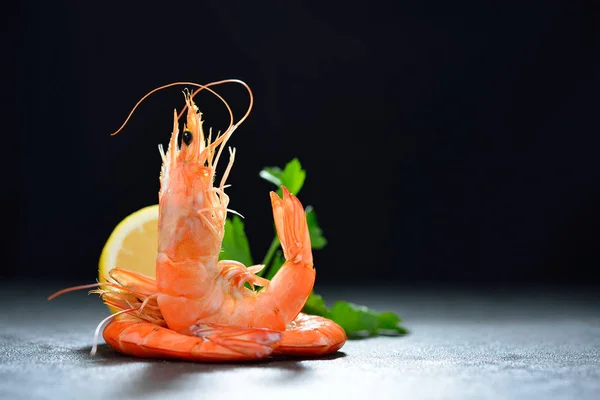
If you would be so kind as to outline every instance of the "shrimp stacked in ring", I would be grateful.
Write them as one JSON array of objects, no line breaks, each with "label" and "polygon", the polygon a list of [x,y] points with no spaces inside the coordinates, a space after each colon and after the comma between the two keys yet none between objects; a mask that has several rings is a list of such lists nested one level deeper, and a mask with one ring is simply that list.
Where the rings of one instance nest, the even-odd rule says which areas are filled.
[{"label": "shrimp stacked in ring", "polygon": [[[185,92],[187,116],[179,147],[179,116],[175,111],[173,129],[167,152],[160,148],[163,163],[160,178],[158,236],[158,254],[156,262],[156,279],[128,270],[123,266],[110,270],[110,282],[100,283],[97,292],[106,304],[120,311],[109,317],[110,322],[103,331],[104,340],[117,351],[138,357],[171,358],[209,362],[260,359],[274,354],[312,356],[336,352],[346,342],[346,334],[340,326],[326,318],[300,313],[315,283],[315,272],[305,212],[299,200],[283,186],[283,198],[274,193],[270,193],[275,225],[286,261],[271,281],[255,275],[265,266],[246,266],[234,260],[219,260],[229,202],[225,184],[234,162],[235,150],[229,149],[229,162],[217,187],[215,172],[223,148],[233,132],[248,115],[252,106],[252,93],[245,83],[234,79],[203,85],[183,81],[167,85],[153,91],[180,84],[192,85],[200,88],[195,93]],[[226,82],[240,82],[250,93],[250,105],[244,118],[234,124],[231,109],[227,106],[232,120],[228,129],[214,138],[204,133],[202,114],[192,99],[199,90],[206,89],[225,101],[209,87]]]}]

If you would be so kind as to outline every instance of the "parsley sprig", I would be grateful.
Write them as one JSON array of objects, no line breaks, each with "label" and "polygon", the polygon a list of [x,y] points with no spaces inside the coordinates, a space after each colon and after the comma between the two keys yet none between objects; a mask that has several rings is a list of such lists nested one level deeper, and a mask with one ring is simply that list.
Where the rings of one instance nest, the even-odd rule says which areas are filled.
[{"label": "parsley sprig", "polygon": [[[308,314],[321,316],[331,319],[344,328],[348,336],[352,338],[380,335],[399,335],[406,334],[407,330],[400,325],[401,319],[395,314],[391,312],[379,312],[363,306],[344,301],[336,301],[330,309],[321,296],[313,292],[309,297],[302,311]],[[227,220],[220,259],[230,259],[239,261],[249,266],[254,264],[251,255],[249,242],[246,236],[242,219],[235,215]],[[278,194],[282,195],[281,185],[286,186],[291,193],[297,195],[305,182],[306,174],[297,158],[293,158],[283,169],[276,167],[267,167],[260,171],[260,177],[274,184],[278,189]],[[285,262],[276,233],[274,238],[262,261],[265,267],[258,275],[271,279]],[[316,214],[312,206],[305,207],[312,249],[317,250],[326,246],[327,241],[318,223]]]}]

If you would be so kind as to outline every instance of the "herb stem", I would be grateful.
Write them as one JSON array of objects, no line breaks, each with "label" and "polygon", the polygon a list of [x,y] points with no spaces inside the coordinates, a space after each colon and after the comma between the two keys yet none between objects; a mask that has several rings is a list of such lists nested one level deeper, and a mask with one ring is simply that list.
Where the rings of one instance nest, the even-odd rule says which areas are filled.
[{"label": "herb stem", "polygon": [[266,275],[266,274],[270,268],[270,264],[276,252],[280,245],[280,243],[278,237],[274,237],[274,238],[264,258],[262,264],[266,266],[265,267],[262,271],[260,271],[259,275],[262,276]]}]

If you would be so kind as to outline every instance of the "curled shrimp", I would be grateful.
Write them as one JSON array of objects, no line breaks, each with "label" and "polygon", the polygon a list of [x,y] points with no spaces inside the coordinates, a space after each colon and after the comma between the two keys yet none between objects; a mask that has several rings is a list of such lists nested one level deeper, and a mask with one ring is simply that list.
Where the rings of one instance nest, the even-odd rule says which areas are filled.
[{"label": "curled shrimp", "polygon": [[[314,356],[332,353],[341,348],[347,339],[341,326],[326,318],[300,313],[315,283],[315,272],[305,211],[299,200],[284,187],[282,197],[271,191],[270,196],[275,224],[286,261],[271,281],[257,275],[264,265],[246,266],[235,260],[219,260],[229,203],[229,197],[225,192],[227,180],[235,159],[235,149],[229,148],[229,161],[217,187],[215,172],[224,147],[234,131],[249,116],[253,103],[252,91],[244,82],[237,80],[224,80],[203,85],[190,82],[177,82],[156,88],[141,99],[115,134],[123,128],[138,105],[153,92],[177,85],[197,87],[194,92],[184,91],[186,104],[181,112],[174,111],[173,128],[167,151],[159,146],[162,159],[160,178],[158,236],[158,253],[156,261],[156,279],[128,270],[126,265],[112,269],[107,282],[62,290],[51,297],[73,290],[99,286],[94,292],[99,294],[104,303],[120,311],[105,319],[98,327],[97,334],[104,322],[111,320],[103,331],[103,338],[114,350],[133,356],[153,358],[170,358],[208,362],[261,359],[273,355],[291,355]],[[224,103],[230,115],[230,125],[224,132],[213,137],[204,133],[202,115],[192,98],[202,90],[210,91]],[[225,100],[210,87],[229,82],[241,84],[249,91],[250,103],[245,116],[235,123],[233,112]],[[180,148],[177,143],[179,132],[179,119],[187,110],[186,121],[183,128]]]}]

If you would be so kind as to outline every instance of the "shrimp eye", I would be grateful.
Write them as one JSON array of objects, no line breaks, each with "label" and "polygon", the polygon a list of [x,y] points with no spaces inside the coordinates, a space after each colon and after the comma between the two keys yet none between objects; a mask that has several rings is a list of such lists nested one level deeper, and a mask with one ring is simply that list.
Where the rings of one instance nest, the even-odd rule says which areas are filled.
[{"label": "shrimp eye", "polygon": [[183,132],[183,138],[182,138],[184,143],[189,146],[191,144],[193,137],[191,132],[187,130]]}]

